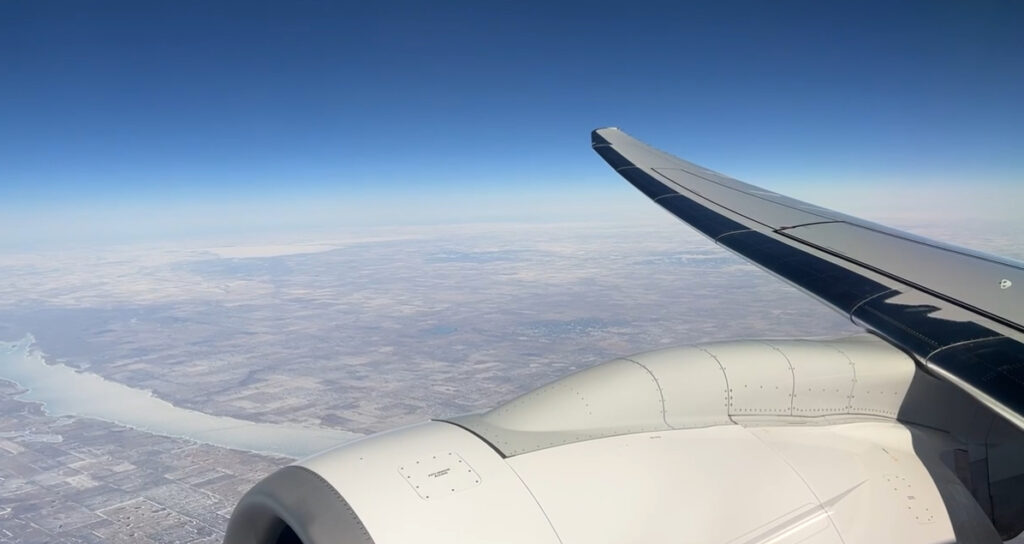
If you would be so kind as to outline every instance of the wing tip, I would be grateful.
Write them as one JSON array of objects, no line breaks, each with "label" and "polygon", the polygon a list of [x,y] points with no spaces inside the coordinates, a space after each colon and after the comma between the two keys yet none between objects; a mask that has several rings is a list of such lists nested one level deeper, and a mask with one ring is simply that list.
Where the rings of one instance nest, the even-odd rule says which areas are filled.
[{"label": "wing tip", "polygon": [[591,133],[592,146],[601,145],[611,145],[611,143],[601,134],[607,132],[622,132],[618,127],[609,126],[595,129]]}]

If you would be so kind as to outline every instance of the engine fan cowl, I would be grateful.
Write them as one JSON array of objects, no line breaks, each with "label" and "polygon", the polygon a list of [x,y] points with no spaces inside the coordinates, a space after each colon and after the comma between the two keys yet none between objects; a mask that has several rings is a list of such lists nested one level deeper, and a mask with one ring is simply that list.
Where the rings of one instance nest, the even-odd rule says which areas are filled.
[{"label": "engine fan cowl", "polygon": [[557,538],[539,505],[516,474],[496,451],[470,432],[450,423],[432,421],[363,439],[285,467],[262,480],[240,500],[231,517],[224,543],[229,544],[374,544],[444,541],[453,538],[467,542],[487,542],[499,535],[504,542],[557,543]]}]

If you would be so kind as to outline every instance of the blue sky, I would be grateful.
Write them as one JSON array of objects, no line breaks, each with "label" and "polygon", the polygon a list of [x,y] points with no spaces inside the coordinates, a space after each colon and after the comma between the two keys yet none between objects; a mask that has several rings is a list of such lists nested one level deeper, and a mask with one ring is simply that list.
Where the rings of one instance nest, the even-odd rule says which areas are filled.
[{"label": "blue sky", "polygon": [[[988,202],[962,202],[970,193],[1024,195],[1024,5],[1014,2],[855,2],[564,3],[457,3],[237,2],[7,1],[0,4],[0,195],[4,203],[0,247],[66,242],[78,243],[310,227],[327,220],[342,225],[437,222],[585,219],[590,208],[606,219],[641,201],[589,148],[588,132],[612,124],[677,155],[756,184],[837,207],[850,195],[893,194],[913,205],[915,196],[950,195],[948,204],[987,214]],[[581,202],[571,212],[535,203],[573,197]],[[996,213],[1017,213],[1004,202]]]}]

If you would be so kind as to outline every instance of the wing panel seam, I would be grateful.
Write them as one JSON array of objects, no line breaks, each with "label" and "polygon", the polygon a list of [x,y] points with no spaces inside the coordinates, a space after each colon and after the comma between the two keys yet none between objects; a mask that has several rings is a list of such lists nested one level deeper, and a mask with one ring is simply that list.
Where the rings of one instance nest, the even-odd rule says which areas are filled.
[{"label": "wing panel seam", "polygon": [[[749,221],[770,229],[775,229],[770,225],[764,223],[717,202],[697,192],[682,185],[661,173],[656,168],[644,168],[644,170],[649,170],[681,190],[677,191],[678,195],[688,198],[696,204],[705,208],[712,212],[725,216],[708,205],[700,202],[702,201],[727,211]],[[668,184],[664,182],[660,182],[667,187],[672,188]],[[680,191],[686,191],[690,196],[685,195]],[[694,197],[700,199],[700,201],[695,200]],[[672,195],[662,195],[665,196],[674,196]],[[727,216],[724,217],[731,219]]]},{"label": "wing panel seam", "polygon": [[825,253],[848,263],[878,274],[941,300],[955,305],[963,309],[1020,332],[1024,332],[1024,326],[992,313],[914,282],[895,274],[878,268],[830,249],[788,234],[784,232],[775,232],[780,236]]},{"label": "wing panel seam", "polygon": [[900,293],[902,292],[894,288],[890,288],[890,289],[876,293],[867,297],[860,301],[852,307],[850,311],[848,316],[852,324],[853,322],[856,326],[856,323],[854,320],[854,314],[859,307],[864,304],[877,297],[891,293]]},{"label": "wing panel seam", "polygon": [[924,364],[930,366],[930,359],[937,354],[945,350],[962,346],[974,343],[1005,338],[1003,335],[995,334],[995,335],[986,337],[970,339],[943,346],[936,349],[931,352],[926,356],[923,359]]},{"label": "wing panel seam", "polygon": [[804,227],[818,225],[838,223],[847,223],[846,221],[838,220],[830,220],[824,221],[811,222],[794,225],[780,227],[774,230],[781,233],[782,231]]},{"label": "wing panel seam", "polygon": [[[761,200],[768,203],[810,215],[823,218],[827,222],[835,221],[840,222],[825,215],[772,200],[745,190],[734,188],[690,171],[685,168],[673,167],[664,167],[663,169],[667,170],[676,169],[725,189],[729,190]],[[733,181],[740,183],[745,183],[722,174],[718,174]],[[650,168],[654,171],[660,173],[656,168]],[[714,202],[714,201],[708,198],[709,201]],[[804,204],[810,205],[808,202]]]},{"label": "wing panel seam", "polygon": [[731,231],[721,234],[712,240],[717,244],[718,241],[727,236],[740,233],[747,232],[757,232],[753,229],[748,229],[742,229]]}]

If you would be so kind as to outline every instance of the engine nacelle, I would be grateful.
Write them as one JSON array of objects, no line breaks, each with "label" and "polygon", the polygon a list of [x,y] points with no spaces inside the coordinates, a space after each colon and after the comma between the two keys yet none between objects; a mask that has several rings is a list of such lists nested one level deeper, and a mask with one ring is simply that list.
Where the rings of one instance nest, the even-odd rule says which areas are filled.
[{"label": "engine nacelle", "polygon": [[972,399],[919,372],[910,358],[872,336],[834,340],[741,341],[667,349],[615,360],[571,375],[483,414],[429,422],[359,440],[286,467],[264,479],[243,497],[233,513],[225,540],[229,544],[382,544],[448,542],[584,543],[607,542],[900,542],[1000,541],[990,519],[993,505],[984,508],[971,497],[979,493],[957,468],[961,462],[969,474],[977,453],[960,458],[980,417],[992,419]]},{"label": "engine nacelle", "polygon": [[[447,542],[558,542],[528,489],[499,454],[474,435],[449,423],[429,422],[358,441],[280,470],[259,484],[242,499],[233,515],[225,543],[276,543],[287,524],[304,544],[352,544],[398,542],[440,542],[443,536]],[[303,496],[303,489],[314,487],[314,496]]]}]

